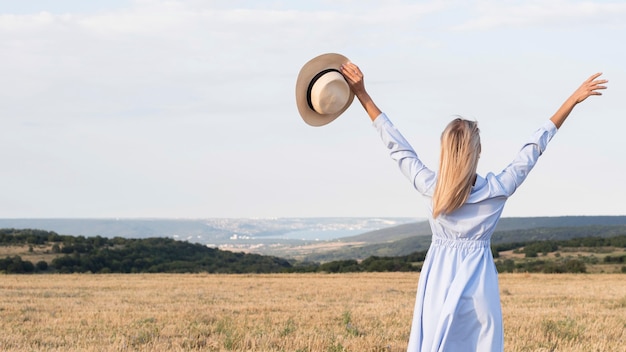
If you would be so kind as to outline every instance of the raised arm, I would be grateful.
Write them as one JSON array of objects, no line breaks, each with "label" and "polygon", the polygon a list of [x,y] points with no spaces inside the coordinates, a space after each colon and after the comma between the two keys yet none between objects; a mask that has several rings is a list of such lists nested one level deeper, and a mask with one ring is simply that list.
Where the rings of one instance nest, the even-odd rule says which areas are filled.
[{"label": "raised arm", "polygon": [[364,85],[363,75],[359,67],[352,63],[348,62],[340,67],[340,71],[345,77],[348,84],[366,111],[372,121],[374,121],[381,113],[381,112],[367,92]]},{"label": "raised arm", "polygon": [[604,85],[609,80],[597,79],[602,73],[596,73],[588,78],[561,106],[557,111],[550,119],[558,129],[559,129],[576,105],[592,95],[601,95],[603,94],[597,90],[607,89]]}]

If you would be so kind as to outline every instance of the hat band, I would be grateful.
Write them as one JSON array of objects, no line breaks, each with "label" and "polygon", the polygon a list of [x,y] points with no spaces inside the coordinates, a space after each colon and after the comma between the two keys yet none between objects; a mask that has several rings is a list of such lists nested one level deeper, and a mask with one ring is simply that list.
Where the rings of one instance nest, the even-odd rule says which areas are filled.
[{"label": "hat band", "polygon": [[314,85],[317,81],[320,78],[327,73],[335,71],[341,73],[339,70],[333,68],[329,68],[319,72],[312,78],[308,86],[306,95],[307,97],[307,102],[310,109],[317,112],[315,108],[313,106],[311,99],[311,92]]}]

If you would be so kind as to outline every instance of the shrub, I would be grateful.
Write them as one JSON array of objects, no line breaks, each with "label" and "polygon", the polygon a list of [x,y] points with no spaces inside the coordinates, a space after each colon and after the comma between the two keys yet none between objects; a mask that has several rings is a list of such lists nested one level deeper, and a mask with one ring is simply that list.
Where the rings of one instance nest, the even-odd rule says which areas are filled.
[{"label": "shrub", "polygon": [[47,262],[42,260],[36,263],[36,268],[40,271],[44,271],[48,269],[48,264]]}]

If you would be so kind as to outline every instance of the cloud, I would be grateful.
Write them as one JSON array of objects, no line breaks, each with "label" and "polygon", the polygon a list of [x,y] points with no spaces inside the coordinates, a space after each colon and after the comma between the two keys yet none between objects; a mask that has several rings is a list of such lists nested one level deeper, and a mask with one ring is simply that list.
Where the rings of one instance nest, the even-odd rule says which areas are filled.
[{"label": "cloud", "polygon": [[[29,14],[0,16],[0,36],[3,40],[3,52],[12,53],[2,59],[2,73],[7,81],[15,82],[13,86],[0,88],[0,93],[12,99],[9,109],[17,114],[36,119],[48,112],[56,112],[67,117],[145,111],[184,111],[191,107],[221,111],[237,110],[238,94],[246,93],[248,97],[260,97],[252,106],[267,105],[266,94],[258,94],[255,87],[266,85],[270,91],[279,84],[292,84],[294,72],[310,56],[333,50],[357,52],[394,46],[402,47],[406,42],[415,40],[411,33],[415,20],[442,9],[442,3],[410,4],[400,2],[359,4],[355,11],[344,11],[355,6],[355,2],[331,3],[312,10],[292,9],[289,2],[268,6],[220,8],[212,2],[192,2],[136,1],[130,6],[89,13],[56,13],[52,11],[42,11]],[[70,104],[65,103],[75,97],[81,97]],[[150,104],[150,109],[137,107]],[[37,105],[25,104],[37,100]]]},{"label": "cloud", "polygon": [[554,0],[542,1],[537,0],[533,1],[485,1],[479,2],[477,6],[469,9],[471,17],[462,23],[450,28],[458,31],[481,30],[486,30],[503,27],[553,27],[562,29],[573,27],[578,28],[588,25],[618,25],[623,27],[625,24],[623,20],[626,13],[626,4],[619,2],[596,2],[584,1],[580,2],[560,0]]}]

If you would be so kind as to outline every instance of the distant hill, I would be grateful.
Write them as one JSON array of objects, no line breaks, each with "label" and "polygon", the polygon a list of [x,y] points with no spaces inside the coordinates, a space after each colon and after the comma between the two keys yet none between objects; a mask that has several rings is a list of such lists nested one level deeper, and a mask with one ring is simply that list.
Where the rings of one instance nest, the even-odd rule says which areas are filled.
[{"label": "distant hill", "polygon": [[[63,235],[112,238],[117,237],[139,239],[143,238],[166,237],[233,251],[262,254],[284,258],[320,262],[350,259],[362,259],[372,256],[401,256],[428,249],[431,239],[429,222],[406,218],[288,218],[266,219],[209,219],[7,219],[0,219],[0,228],[21,229],[37,229],[54,232]],[[493,244],[552,239],[559,240],[592,236],[609,237],[626,234],[626,216],[561,216],[557,217],[536,217],[502,218],[492,238]],[[355,236],[348,236],[355,233],[361,233]]]},{"label": "distant hill", "polygon": [[[561,217],[542,217],[502,218],[492,237],[492,244],[546,240],[566,240],[574,238],[592,237],[612,237],[626,234],[626,216],[565,216]],[[359,235],[341,239],[342,242],[353,242],[357,244],[344,246],[332,251],[317,252],[306,256],[305,260],[322,262],[335,260],[352,259],[362,259],[372,256],[403,256],[418,251],[428,250],[431,240],[431,232],[427,220],[388,228]]]},{"label": "distant hill", "polygon": [[[396,243],[406,247],[407,240],[429,238],[421,236],[396,241],[393,246],[381,246],[376,249],[385,251],[383,256],[370,255],[362,260],[351,259],[310,262],[291,261],[272,256],[238,252],[232,252],[162,237],[135,239],[71,236],[33,229],[0,229],[0,274],[65,273],[198,273],[274,273],[325,272],[329,273],[395,271],[420,271],[428,250],[415,251],[406,255],[390,256],[388,251],[399,248]],[[596,237],[582,237],[566,240],[523,241],[492,246],[498,272],[542,272],[546,273],[585,272],[592,265],[591,272],[626,272],[626,256],[623,250],[626,246],[626,235],[619,235],[610,238]],[[594,225],[559,229],[575,229],[576,235],[587,232],[579,229],[594,228],[595,233],[618,226],[600,226]],[[558,230],[555,238],[567,232]],[[524,254],[525,259],[519,260],[519,254]]]},{"label": "distant hill", "polygon": [[[521,230],[537,228],[559,228],[600,225],[601,226],[626,225],[626,216],[561,216],[557,217],[527,217],[501,218],[495,231],[495,233],[514,230]],[[428,221],[420,221],[369,232],[354,236],[341,238],[341,241],[350,242],[382,243],[395,241],[416,236],[431,236],[431,231]]]},{"label": "distant hill", "polygon": [[378,243],[384,243],[396,241],[411,237],[420,236],[431,236],[431,230],[428,221],[420,221],[422,222],[417,222],[405,224],[368,232],[359,235],[347,237],[343,237],[338,241],[345,242],[355,242]]},{"label": "distant hill", "polygon": [[386,218],[327,217],[323,218],[217,218],[195,219],[163,219],[159,218],[117,219],[71,219],[54,218],[12,219],[0,219],[0,228],[29,229],[37,229],[56,232],[63,235],[138,238],[165,237],[212,245],[230,244],[242,240],[256,240],[256,243],[269,243],[273,239],[283,239],[302,240],[308,237],[309,240],[326,240],[417,221],[415,218]]}]

